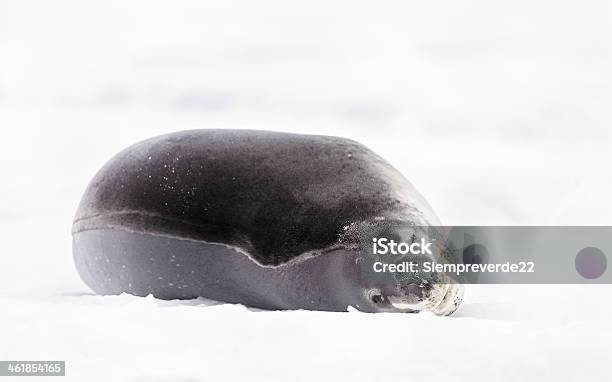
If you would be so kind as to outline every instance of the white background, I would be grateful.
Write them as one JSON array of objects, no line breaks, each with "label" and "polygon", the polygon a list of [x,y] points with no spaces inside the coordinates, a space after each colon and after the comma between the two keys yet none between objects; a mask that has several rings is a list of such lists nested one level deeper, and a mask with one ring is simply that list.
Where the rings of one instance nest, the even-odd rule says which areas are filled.
[{"label": "white background", "polygon": [[445,224],[570,225],[611,225],[612,47],[611,8],[606,1],[512,1],[359,2],[355,1],[12,1],[0,0],[0,307],[0,359],[66,359],[69,379],[94,381],[371,380],[433,381],[450,380],[603,380],[611,378],[610,286],[469,286],[464,304],[455,317],[306,312],[252,312],[240,306],[210,305],[205,301],[165,302],[149,298],[94,296],[80,280],[72,264],[70,229],[74,211],[87,182],[108,158],[131,143],[162,133],[200,127],[250,128],[344,136],[362,142],[390,161],[424,194]]}]

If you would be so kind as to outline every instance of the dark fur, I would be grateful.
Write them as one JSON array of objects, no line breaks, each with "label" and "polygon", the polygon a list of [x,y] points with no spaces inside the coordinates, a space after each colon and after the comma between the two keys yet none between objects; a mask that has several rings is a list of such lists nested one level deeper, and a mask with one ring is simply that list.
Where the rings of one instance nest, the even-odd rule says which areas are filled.
[{"label": "dark fur", "polygon": [[243,249],[263,265],[277,265],[308,251],[325,248],[337,242],[345,226],[377,216],[400,220],[426,222],[421,211],[415,208],[415,203],[428,208],[427,203],[402,200],[397,192],[414,189],[403,177],[380,157],[359,143],[342,138],[244,130],[195,130],[160,136],[137,144],[121,152],[102,168],[91,182],[81,202],[75,218],[73,233],[95,229],[116,228],[233,245]]}]

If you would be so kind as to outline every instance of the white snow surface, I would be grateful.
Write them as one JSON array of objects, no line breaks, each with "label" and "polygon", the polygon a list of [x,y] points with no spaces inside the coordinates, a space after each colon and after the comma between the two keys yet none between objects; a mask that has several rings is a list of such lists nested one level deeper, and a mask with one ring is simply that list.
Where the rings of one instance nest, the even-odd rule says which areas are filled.
[{"label": "white snow surface", "polygon": [[0,0],[0,233],[3,243],[0,262],[0,360],[66,360],[68,376],[49,380],[100,381],[375,381],[603,381],[612,379],[611,285],[467,286],[465,303],[452,318],[425,314],[382,314],[307,312],[265,312],[207,301],[167,301],[129,296],[96,296],[81,282],[72,263],[70,230],[74,211],[87,182],[107,159],[124,147],[153,135],[199,127],[248,128],[342,136],[361,141],[391,162],[421,191],[446,225],[611,225],[612,31],[610,5],[606,1],[419,2],[306,1],[58,1]]}]

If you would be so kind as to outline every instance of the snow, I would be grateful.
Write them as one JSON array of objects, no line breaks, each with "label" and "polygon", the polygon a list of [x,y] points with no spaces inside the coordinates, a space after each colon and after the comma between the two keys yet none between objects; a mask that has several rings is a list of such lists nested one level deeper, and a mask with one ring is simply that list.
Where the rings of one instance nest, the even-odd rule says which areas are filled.
[{"label": "snow", "polygon": [[202,300],[174,302],[128,296],[95,297],[80,280],[72,264],[70,226],[80,195],[97,169],[113,154],[136,141],[167,132],[198,127],[250,128],[345,136],[366,144],[399,168],[425,196],[445,224],[572,225],[610,225],[612,176],[610,164],[612,80],[610,5],[603,1],[570,2],[518,1],[502,5],[485,1],[418,3],[305,2],[139,1],[7,1],[0,2],[0,230],[4,246],[0,260],[0,360],[50,359],[67,361],[67,380],[84,381],[330,380],[507,381],[606,380],[611,378],[610,285],[468,286],[465,302],[455,316],[305,312],[264,312]]}]

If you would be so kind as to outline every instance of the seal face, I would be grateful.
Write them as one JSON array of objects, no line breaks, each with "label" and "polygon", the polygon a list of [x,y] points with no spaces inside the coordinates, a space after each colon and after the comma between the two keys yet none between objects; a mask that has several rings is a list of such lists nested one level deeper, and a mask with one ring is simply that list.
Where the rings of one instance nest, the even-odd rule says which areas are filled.
[{"label": "seal face", "polygon": [[[270,309],[300,309],[345,310],[349,304],[366,311],[400,310],[410,288],[377,297],[373,287],[356,275],[355,249],[364,235],[351,227],[379,227],[381,222],[413,226],[437,224],[437,219],[428,204],[402,175],[380,157],[359,143],[342,138],[244,130],[193,130],[156,137],[137,144],[119,153],[100,170],[89,185],[78,208],[73,225],[73,251],[77,269],[84,280],[94,291],[104,294],[128,292],[138,295],[152,294],[161,298],[192,298],[198,296]],[[391,297],[400,299],[394,306]]]}]

